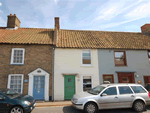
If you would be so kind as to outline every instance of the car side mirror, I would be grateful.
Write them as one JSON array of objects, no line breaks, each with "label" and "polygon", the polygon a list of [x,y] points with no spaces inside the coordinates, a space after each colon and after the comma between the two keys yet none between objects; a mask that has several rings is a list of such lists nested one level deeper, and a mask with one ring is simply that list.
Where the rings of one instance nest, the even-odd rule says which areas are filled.
[{"label": "car side mirror", "polygon": [[108,94],[104,93],[100,96],[108,96],[106,95]]}]

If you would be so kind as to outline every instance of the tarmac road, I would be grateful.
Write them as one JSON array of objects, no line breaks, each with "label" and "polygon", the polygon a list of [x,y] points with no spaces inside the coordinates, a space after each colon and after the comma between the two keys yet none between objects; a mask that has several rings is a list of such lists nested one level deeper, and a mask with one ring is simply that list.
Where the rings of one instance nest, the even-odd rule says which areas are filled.
[{"label": "tarmac road", "polygon": [[[34,113],[83,113],[83,111],[75,109],[74,107],[70,106],[57,106],[59,107],[55,106],[57,107],[37,107],[31,112]],[[138,113],[134,111],[135,110],[129,109],[113,109],[109,110],[100,110],[99,113]],[[150,113],[150,106],[149,106],[145,109],[147,110],[142,113]]]}]

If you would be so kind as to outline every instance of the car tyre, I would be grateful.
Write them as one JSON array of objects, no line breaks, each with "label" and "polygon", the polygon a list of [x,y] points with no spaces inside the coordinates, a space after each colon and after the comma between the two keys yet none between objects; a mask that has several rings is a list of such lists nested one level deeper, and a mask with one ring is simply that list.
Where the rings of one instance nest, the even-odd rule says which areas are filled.
[{"label": "car tyre", "polygon": [[94,103],[90,102],[86,104],[84,108],[85,113],[97,113],[98,111],[97,105]]},{"label": "car tyre", "polygon": [[143,112],[145,109],[145,103],[143,101],[139,100],[135,101],[133,105],[133,109],[138,112]]},{"label": "car tyre", "polygon": [[10,113],[23,113],[23,109],[21,107],[17,106],[16,106],[12,108],[11,107]]}]

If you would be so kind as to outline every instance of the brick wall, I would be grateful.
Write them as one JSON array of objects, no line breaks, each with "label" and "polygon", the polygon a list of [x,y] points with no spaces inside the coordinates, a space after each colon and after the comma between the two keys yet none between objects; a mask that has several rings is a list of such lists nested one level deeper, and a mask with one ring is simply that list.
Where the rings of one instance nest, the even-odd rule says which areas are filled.
[{"label": "brick wall", "polygon": [[[52,66],[53,54],[53,50],[52,46],[48,45],[23,45],[5,44],[0,44],[0,88],[7,88],[8,76],[10,74],[24,74],[24,79],[28,79],[29,80],[28,74],[36,69],[40,67],[41,68],[48,72],[50,74],[49,91],[49,95],[52,96]],[[25,52],[24,65],[10,65],[11,55],[12,48],[24,48],[25,50]],[[24,81],[23,92],[24,94],[28,94],[28,81],[26,84]]]}]

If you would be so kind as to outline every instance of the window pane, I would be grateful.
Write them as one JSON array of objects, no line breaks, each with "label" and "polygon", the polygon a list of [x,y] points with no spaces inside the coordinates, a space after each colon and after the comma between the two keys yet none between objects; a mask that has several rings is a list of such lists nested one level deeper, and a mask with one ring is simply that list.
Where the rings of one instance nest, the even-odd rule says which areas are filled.
[{"label": "window pane", "polygon": [[149,58],[150,56],[150,52],[148,52]]},{"label": "window pane", "polygon": [[105,81],[109,81],[110,83],[114,82],[111,80],[113,79],[112,76],[103,76],[104,80]]},{"label": "window pane", "polygon": [[132,93],[131,89],[127,86],[121,86],[123,87],[119,87],[119,90],[120,94],[132,94]]},{"label": "window pane", "polygon": [[83,91],[86,91],[91,89],[92,88],[91,83],[91,76],[84,76],[83,79]]},{"label": "window pane", "polygon": [[146,93],[146,91],[140,86],[131,86],[131,87],[135,93]]},{"label": "window pane", "polygon": [[83,53],[83,57],[90,57],[90,53]]},{"label": "window pane", "polygon": [[23,50],[14,50],[14,52],[13,63],[22,63],[23,57]]},{"label": "window pane", "polygon": [[91,64],[91,58],[89,57],[83,57],[83,64]]},{"label": "window pane", "polygon": [[130,79],[129,81],[129,77],[122,77],[122,81],[126,83],[129,83]]},{"label": "window pane", "polygon": [[124,52],[115,52],[115,58],[124,58]]},{"label": "window pane", "polygon": [[102,93],[104,93],[108,95],[117,95],[116,87],[112,87],[107,89]]},{"label": "window pane", "polygon": [[[10,85],[10,89],[14,89],[14,90],[18,91],[18,89],[21,89],[22,80],[22,76],[21,76],[15,75],[17,76],[11,76]],[[21,93],[21,90],[19,90],[20,92],[18,93]]]},{"label": "window pane", "polygon": [[124,59],[115,59],[115,64],[121,65],[125,65]]}]

